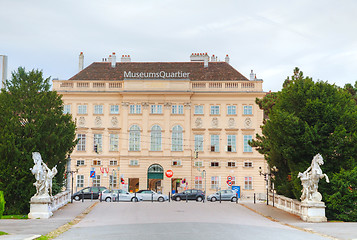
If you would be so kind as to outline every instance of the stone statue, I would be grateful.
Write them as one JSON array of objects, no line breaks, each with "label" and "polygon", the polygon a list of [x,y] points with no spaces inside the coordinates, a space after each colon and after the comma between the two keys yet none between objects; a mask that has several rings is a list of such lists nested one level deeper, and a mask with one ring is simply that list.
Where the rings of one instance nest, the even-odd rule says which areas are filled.
[{"label": "stone statue", "polygon": [[[41,154],[38,152],[33,152],[32,155],[33,161],[34,159],[34,164],[35,164],[33,168],[30,168],[31,172],[34,174],[36,181],[33,185],[36,187],[36,193],[33,197],[45,197],[52,196],[52,181],[53,177],[57,174],[57,168],[56,170],[57,164],[52,170],[47,167],[47,165],[42,161]],[[49,192],[50,190],[50,194],[49,196]]]},{"label": "stone statue", "polygon": [[327,175],[322,173],[321,167],[319,166],[324,164],[322,156],[318,154],[313,157],[313,159],[311,165],[307,170],[302,173],[300,171],[297,177],[301,179],[303,188],[302,190],[301,201],[313,201],[318,202],[322,200],[322,196],[321,195],[318,191],[318,186],[319,180],[325,177],[327,183],[329,183],[329,179]]}]

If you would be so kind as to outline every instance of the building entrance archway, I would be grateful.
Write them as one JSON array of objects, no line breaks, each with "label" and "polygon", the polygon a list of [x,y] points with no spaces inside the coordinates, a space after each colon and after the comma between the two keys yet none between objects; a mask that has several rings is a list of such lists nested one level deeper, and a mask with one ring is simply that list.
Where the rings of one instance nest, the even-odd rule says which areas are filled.
[{"label": "building entrance archway", "polygon": [[158,164],[153,164],[148,168],[147,177],[147,189],[156,191],[157,192],[162,192],[161,180],[163,180],[164,171],[162,166]]}]

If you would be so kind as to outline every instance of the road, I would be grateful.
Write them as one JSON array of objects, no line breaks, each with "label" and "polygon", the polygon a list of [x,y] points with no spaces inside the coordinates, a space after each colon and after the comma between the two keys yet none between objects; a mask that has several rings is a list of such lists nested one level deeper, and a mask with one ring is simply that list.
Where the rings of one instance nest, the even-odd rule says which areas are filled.
[{"label": "road", "polygon": [[238,204],[227,202],[218,203],[178,202],[153,203],[149,202],[129,203],[113,203],[101,202],[95,206],[93,210],[81,221],[56,239],[97,239],[143,240],[160,239],[180,240],[203,239],[207,240],[228,239],[262,239],[267,240],[271,239],[308,240],[312,240],[329,239],[319,235],[306,232],[274,222]]}]

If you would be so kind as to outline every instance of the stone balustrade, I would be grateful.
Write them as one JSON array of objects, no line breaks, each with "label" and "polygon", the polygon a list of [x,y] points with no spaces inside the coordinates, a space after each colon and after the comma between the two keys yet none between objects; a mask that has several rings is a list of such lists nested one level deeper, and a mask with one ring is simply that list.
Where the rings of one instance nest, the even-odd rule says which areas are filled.
[{"label": "stone balustrade", "polygon": [[302,206],[301,208],[302,203],[299,201],[295,199],[293,199],[280,195],[274,194],[274,198],[272,193],[269,193],[269,205],[273,205],[273,200],[274,202],[274,206],[287,212],[297,215],[301,217],[303,212],[302,211]]},{"label": "stone balustrade", "polygon": [[52,197],[52,201],[50,205],[51,211],[53,212],[57,210],[71,201],[71,192],[69,191],[63,191],[65,192],[61,192]]}]

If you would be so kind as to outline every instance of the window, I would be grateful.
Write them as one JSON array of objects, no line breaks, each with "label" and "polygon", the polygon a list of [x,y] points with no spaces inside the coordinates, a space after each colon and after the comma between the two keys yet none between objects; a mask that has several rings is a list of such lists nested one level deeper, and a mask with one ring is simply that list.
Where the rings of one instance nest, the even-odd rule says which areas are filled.
[{"label": "window", "polygon": [[194,109],[194,114],[204,114],[203,110],[204,108],[204,106],[202,105],[196,105]]},{"label": "window", "polygon": [[183,105],[172,105],[172,114],[183,114]]},{"label": "window", "polygon": [[77,150],[80,151],[84,151],[86,150],[85,145],[86,147],[86,135],[84,134],[77,134],[78,143],[77,144]]},{"label": "window", "polygon": [[236,163],[234,162],[228,162],[227,165],[227,167],[236,167]]},{"label": "window", "polygon": [[211,162],[211,167],[219,167],[219,162]]},{"label": "window", "polygon": [[151,129],[151,141],[150,150],[153,151],[161,151],[162,149],[162,138],[161,133],[162,135],[161,127],[157,125],[154,125]]},{"label": "window", "polygon": [[119,135],[117,134],[110,134],[110,151],[118,151],[118,147]]},{"label": "window", "polygon": [[243,106],[243,115],[252,115],[252,106]]},{"label": "window", "polygon": [[252,177],[245,177],[244,189],[248,190],[252,190],[253,189],[252,182]]},{"label": "window", "polygon": [[218,189],[220,184],[220,183],[219,179],[220,180],[219,176],[212,176],[211,179],[211,189]]},{"label": "window", "polygon": [[94,139],[93,150],[96,152],[101,152],[102,150],[102,134],[94,134]]},{"label": "window", "polygon": [[202,167],[203,166],[203,162],[201,161],[195,161],[194,164],[195,167]]},{"label": "window", "polygon": [[211,135],[211,152],[219,152],[219,135]]},{"label": "window", "polygon": [[141,105],[130,105],[130,114],[141,114]]},{"label": "window", "polygon": [[202,189],[202,176],[195,176],[195,184],[194,182],[195,187],[193,188],[198,189]]},{"label": "window", "polygon": [[109,187],[114,187],[112,188],[117,187],[117,179],[115,175],[113,176],[114,175],[110,175],[109,178]]},{"label": "window", "polygon": [[91,165],[101,165],[101,160],[93,160],[93,164]]},{"label": "window", "polygon": [[111,105],[110,108],[110,114],[119,114],[119,105]]},{"label": "window", "polygon": [[219,115],[220,113],[219,107],[221,106],[215,105],[215,106],[211,106],[211,109],[210,114],[213,115]]},{"label": "window", "polygon": [[84,187],[84,175],[77,175],[77,178],[76,183],[77,181],[76,186],[79,187]]},{"label": "window", "polygon": [[227,108],[227,115],[236,115],[236,106],[230,105],[228,105]]},{"label": "window", "polygon": [[181,166],[181,160],[175,160],[173,161],[172,162],[172,166]]},{"label": "window", "polygon": [[[233,187],[236,183],[236,178],[234,177],[232,177],[231,183],[232,181],[232,185]],[[229,190],[228,189],[228,191],[229,191]]]},{"label": "window", "polygon": [[252,135],[244,135],[244,141],[243,139],[244,144],[243,148],[243,152],[252,152],[252,147],[248,144],[249,143],[247,142],[252,140]]},{"label": "window", "polygon": [[227,135],[227,152],[236,152],[236,135]]},{"label": "window", "polygon": [[85,165],[85,161],[83,160],[77,160],[77,166]]},{"label": "window", "polygon": [[245,161],[247,162],[244,162],[244,167],[247,167],[252,168],[253,167],[253,163],[249,161]]},{"label": "window", "polygon": [[173,127],[172,132],[172,151],[183,151],[183,130],[181,126],[177,125]]},{"label": "window", "polygon": [[103,105],[94,105],[94,114],[103,114]]},{"label": "window", "polygon": [[78,105],[78,114],[87,114],[87,105]]},{"label": "window", "polygon": [[136,125],[134,125],[130,127],[129,140],[129,151],[140,151],[140,128]]},{"label": "window", "polygon": [[113,166],[114,166],[118,165],[117,160],[110,160],[110,164],[108,165]]},{"label": "window", "polygon": [[151,105],[151,112],[149,113],[154,114],[160,114],[164,113],[162,111],[162,108],[163,110],[162,105]]},{"label": "window", "polygon": [[93,187],[97,187],[101,186],[101,180],[100,175],[95,175],[95,177],[93,179]]},{"label": "window", "polygon": [[132,166],[138,166],[139,165],[138,160],[130,160],[129,165]]},{"label": "window", "polygon": [[64,105],[63,112],[65,114],[70,114],[71,112],[71,105]]},{"label": "window", "polygon": [[195,151],[203,151],[203,135],[194,135],[195,145]]}]

